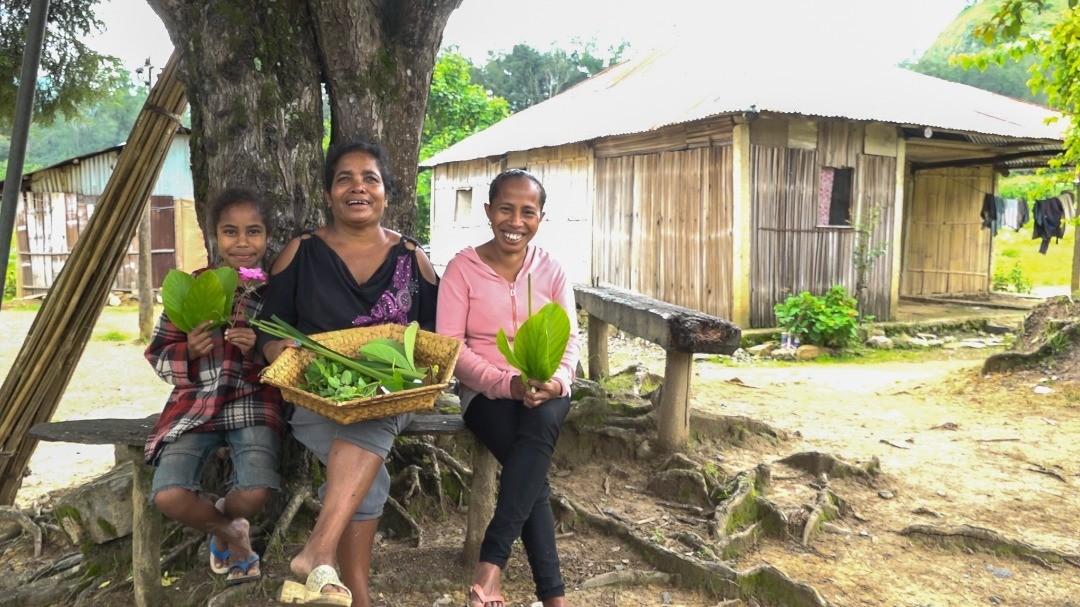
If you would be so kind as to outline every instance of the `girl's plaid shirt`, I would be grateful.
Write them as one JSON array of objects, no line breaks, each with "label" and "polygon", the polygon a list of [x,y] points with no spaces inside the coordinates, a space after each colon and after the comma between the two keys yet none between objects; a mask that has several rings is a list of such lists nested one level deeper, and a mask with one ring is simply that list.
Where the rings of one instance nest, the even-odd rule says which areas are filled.
[{"label": "girl's plaid shirt", "polygon": [[[152,464],[164,443],[172,442],[185,431],[203,432],[229,430],[261,425],[283,432],[285,423],[280,393],[276,388],[260,383],[258,375],[264,365],[244,356],[238,347],[224,340],[224,326],[214,329],[212,335],[213,348],[211,353],[194,360],[188,360],[187,334],[179,329],[162,314],[144,355],[161,378],[174,386],[164,409],[146,441],[145,456],[147,462]],[[253,318],[262,306],[257,292],[246,298],[236,297],[232,318],[239,313],[246,318]]]}]

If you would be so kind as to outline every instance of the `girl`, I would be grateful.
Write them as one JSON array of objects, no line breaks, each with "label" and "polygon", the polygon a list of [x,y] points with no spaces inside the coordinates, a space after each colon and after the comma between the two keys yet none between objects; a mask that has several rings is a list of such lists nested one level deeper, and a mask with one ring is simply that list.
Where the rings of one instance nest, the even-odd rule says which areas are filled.
[{"label": "girl", "polygon": [[[208,217],[221,263],[240,271],[242,295],[238,292],[232,313],[233,325],[209,329],[210,321],[201,324],[185,335],[163,313],[144,354],[161,378],[175,386],[145,445],[146,462],[157,466],[152,483],[152,500],[163,513],[181,523],[210,535],[210,565],[213,572],[227,574],[227,583],[235,584],[260,578],[259,556],[252,551],[248,518],[261,510],[272,490],[280,490],[277,457],[284,420],[278,389],[259,383],[260,360],[256,357],[254,332],[242,320],[259,312],[258,287],[244,287],[244,278],[260,268],[266,248],[270,214],[264,201],[251,191],[228,188],[213,200]],[[228,445],[233,468],[227,495],[213,504],[200,490],[204,464],[222,444]]]},{"label": "girl", "polygon": [[[546,193],[539,179],[527,172],[513,168],[496,176],[489,188],[489,203],[484,205],[494,237],[478,247],[463,249],[448,263],[440,289],[437,312],[437,332],[464,341],[454,373],[461,383],[461,406],[465,424],[487,446],[503,466],[494,516],[487,528],[469,594],[470,607],[504,607],[505,600],[500,593],[500,575],[509,558],[513,541],[521,537],[529,561],[538,598],[545,607],[562,607],[566,605],[557,552],[547,476],[559,431],[570,407],[569,392],[580,349],[576,328],[573,296],[560,265],[544,251],[529,245],[541,224]],[[548,383],[530,379],[527,384],[497,349],[496,335],[501,327],[512,337],[525,320],[529,309],[527,280],[531,275],[534,310],[553,300],[567,310],[571,323],[570,340],[554,377]]]}]

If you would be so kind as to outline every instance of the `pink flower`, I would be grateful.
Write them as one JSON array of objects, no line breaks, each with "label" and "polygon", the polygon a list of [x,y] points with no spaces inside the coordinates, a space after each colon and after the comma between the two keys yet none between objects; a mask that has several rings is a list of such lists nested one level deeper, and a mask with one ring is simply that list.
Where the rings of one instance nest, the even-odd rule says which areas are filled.
[{"label": "pink flower", "polygon": [[256,280],[261,281],[265,281],[268,279],[262,269],[258,268],[250,268],[240,267],[238,271],[240,279],[244,281]]}]

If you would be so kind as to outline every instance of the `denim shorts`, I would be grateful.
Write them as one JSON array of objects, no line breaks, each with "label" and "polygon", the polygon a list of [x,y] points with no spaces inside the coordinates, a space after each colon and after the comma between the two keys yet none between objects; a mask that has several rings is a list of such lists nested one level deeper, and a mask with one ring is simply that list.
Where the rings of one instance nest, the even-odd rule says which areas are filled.
[{"label": "denim shorts", "polygon": [[[397,435],[411,423],[412,414],[401,414],[391,417],[359,421],[351,424],[341,424],[302,407],[296,407],[290,421],[295,438],[313,452],[325,467],[333,440],[340,439],[348,442],[385,459]],[[351,520],[356,521],[380,519],[390,488],[390,477],[383,463],[374,481]],[[320,501],[325,496],[325,483],[318,491]]]},{"label": "denim shorts", "polygon": [[276,431],[266,426],[253,426],[234,430],[209,432],[186,432],[180,435],[175,442],[165,444],[158,455],[152,482],[151,499],[161,490],[179,487],[197,492],[201,492],[201,481],[205,464],[216,450],[223,445],[228,446],[233,471],[227,483],[227,489],[247,490],[265,488],[280,490],[280,476],[278,472],[278,455],[281,439]]}]

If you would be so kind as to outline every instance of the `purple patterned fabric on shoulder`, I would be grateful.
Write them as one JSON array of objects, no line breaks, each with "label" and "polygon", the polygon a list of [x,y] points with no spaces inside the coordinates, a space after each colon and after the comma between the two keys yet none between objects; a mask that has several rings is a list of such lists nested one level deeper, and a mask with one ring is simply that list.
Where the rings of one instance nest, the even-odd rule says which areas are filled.
[{"label": "purple patterned fabric on shoulder", "polygon": [[353,320],[352,325],[359,327],[386,324],[408,324],[407,316],[412,304],[413,293],[411,288],[412,277],[411,258],[405,254],[397,259],[391,287],[381,294],[375,304],[367,315],[360,315]]}]

